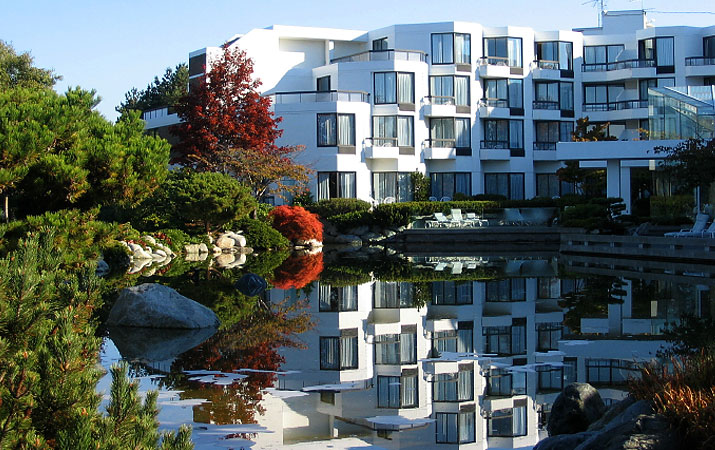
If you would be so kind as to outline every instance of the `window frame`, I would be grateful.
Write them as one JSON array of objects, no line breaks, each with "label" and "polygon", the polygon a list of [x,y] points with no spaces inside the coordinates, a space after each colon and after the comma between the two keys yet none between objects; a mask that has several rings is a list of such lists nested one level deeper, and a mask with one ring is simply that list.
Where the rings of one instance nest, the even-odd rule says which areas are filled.
[{"label": "window frame", "polygon": [[[468,196],[472,196],[472,172],[463,171],[463,172],[452,171],[450,172],[430,172],[430,191],[431,195],[440,198],[447,196],[448,197],[453,198],[455,194],[460,193]],[[457,190],[458,183],[456,178],[459,177],[467,177],[466,182],[469,187],[469,192],[465,193]],[[452,175],[452,189],[449,195],[445,195],[445,176],[449,176]],[[436,189],[437,184],[439,184],[439,193]],[[465,180],[461,180],[463,184]]]},{"label": "window frame", "polygon": [[[431,64],[436,65],[468,64],[471,65],[472,58],[471,45],[471,33],[445,32],[441,32],[439,33],[431,33],[430,36]],[[451,50],[450,61],[435,62],[435,58],[438,54],[443,60],[444,54],[435,50],[435,43],[434,36],[451,36]],[[468,46],[468,54],[467,56],[468,62],[457,62],[458,58],[456,44],[456,35],[468,36],[469,45]]]},{"label": "window frame", "polygon": [[[523,44],[523,38],[519,37],[505,36],[495,36],[493,37],[483,37],[483,47],[484,57],[486,60],[488,65],[505,65],[511,68],[524,68],[523,53],[524,53]],[[493,40],[495,41],[499,39],[505,39],[506,56],[494,55],[489,55],[488,50],[488,41]],[[510,47],[509,42],[511,40],[517,40],[520,42],[519,46],[518,65],[511,65]],[[490,62],[490,58],[495,58],[499,61],[506,61],[506,64],[493,64]],[[495,43],[495,51],[496,49],[496,41]]]},{"label": "window frame", "polygon": [[[340,113],[332,112],[330,113],[317,113],[316,116],[316,146],[320,148],[331,147],[343,147],[356,148],[356,130],[355,113]],[[321,139],[320,118],[330,116],[334,117],[334,121],[335,125],[334,129],[335,143],[326,143]],[[340,144],[340,116],[345,117],[351,117],[352,131],[351,135],[352,144]]]},{"label": "window frame", "polygon": [[[485,194],[490,194],[505,195],[498,192],[488,192],[487,190],[488,182],[487,177],[503,175],[507,175],[507,199],[519,200],[523,200],[525,197],[525,172],[485,172],[484,175],[484,188]],[[521,175],[522,179],[521,184],[521,190],[519,198],[511,198],[512,190],[513,176],[517,176]],[[497,181],[497,187],[499,184]]]},{"label": "window frame", "polygon": [[[390,104],[415,105],[415,72],[395,71],[377,71],[373,73],[373,105],[386,105]],[[377,79],[379,75],[384,76],[388,74],[394,74],[394,81],[393,85],[394,95],[394,101],[378,101],[379,97],[377,94]],[[400,102],[401,93],[399,81],[399,75],[409,75],[411,78],[411,86],[412,88],[409,96],[411,101],[409,102]],[[388,86],[386,82],[384,86]]]},{"label": "window frame", "polygon": [[[319,356],[320,370],[338,371],[349,370],[355,370],[359,368],[359,347],[357,343],[357,329],[354,329],[355,335],[353,336],[319,336]],[[322,359],[323,351],[323,343],[330,339],[338,339],[338,357],[337,357],[339,368],[325,367],[323,357]],[[345,366],[342,365],[343,339],[350,339],[350,345],[354,347],[355,353],[355,365]]]},{"label": "window frame", "polygon": [[[319,199],[324,199],[321,195],[321,184],[320,186],[321,179],[321,175],[325,174],[329,177],[336,176],[334,183],[338,191],[336,196],[332,196],[329,191],[328,194],[327,199],[338,198],[356,198],[357,194],[357,181],[356,172],[348,171],[322,171],[316,173],[317,188],[316,192]],[[343,189],[340,178],[340,174],[352,174],[353,185],[351,189],[355,195],[350,197],[344,197]],[[328,180],[329,184],[331,183],[331,180]]]}]

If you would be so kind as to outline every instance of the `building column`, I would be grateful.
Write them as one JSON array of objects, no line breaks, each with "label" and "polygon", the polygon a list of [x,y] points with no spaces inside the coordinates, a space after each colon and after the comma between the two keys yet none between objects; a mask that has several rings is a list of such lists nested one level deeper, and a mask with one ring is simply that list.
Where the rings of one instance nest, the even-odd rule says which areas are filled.
[{"label": "building column", "polygon": [[607,190],[607,197],[621,197],[621,184],[620,186],[621,178],[621,164],[620,160],[614,159],[608,159],[607,162],[607,172],[606,176]]},{"label": "building column", "polygon": [[621,194],[619,195],[623,200],[626,207],[622,214],[631,214],[631,167],[621,167],[620,174],[620,188]]}]

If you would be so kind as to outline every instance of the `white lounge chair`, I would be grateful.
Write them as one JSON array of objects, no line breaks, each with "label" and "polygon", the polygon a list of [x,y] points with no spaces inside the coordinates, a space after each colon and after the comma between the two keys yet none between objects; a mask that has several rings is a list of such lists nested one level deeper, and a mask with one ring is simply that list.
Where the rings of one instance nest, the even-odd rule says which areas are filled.
[{"label": "white lounge chair", "polygon": [[444,271],[444,270],[447,265],[445,262],[440,262],[435,266],[434,270],[437,271]]},{"label": "white lounge chair", "polygon": [[708,214],[698,213],[696,217],[695,223],[691,229],[682,229],[677,232],[673,232],[665,233],[664,236],[669,237],[701,237],[705,229],[709,218]]},{"label": "white lounge chair", "polygon": [[470,225],[472,224],[468,221],[462,216],[461,209],[451,209],[451,213],[450,215],[451,219],[455,224],[455,226],[459,226]]},{"label": "white lounge chair", "polygon": [[481,218],[476,215],[476,213],[470,212],[471,213],[466,213],[466,221],[470,221],[474,224],[472,225],[483,226],[488,225],[488,220],[484,219]]},{"label": "white lounge chair", "polygon": [[679,237],[715,237],[715,219],[705,230],[701,231],[694,231],[686,232],[678,236]]},{"label": "white lounge chair", "polygon": [[463,263],[458,261],[456,261],[452,263],[452,271],[451,269],[452,274],[460,274],[462,273]]},{"label": "white lounge chair", "polygon": [[458,222],[455,222],[455,221],[448,218],[442,213],[441,212],[437,212],[433,214],[439,228],[440,227],[452,227],[456,226]]}]

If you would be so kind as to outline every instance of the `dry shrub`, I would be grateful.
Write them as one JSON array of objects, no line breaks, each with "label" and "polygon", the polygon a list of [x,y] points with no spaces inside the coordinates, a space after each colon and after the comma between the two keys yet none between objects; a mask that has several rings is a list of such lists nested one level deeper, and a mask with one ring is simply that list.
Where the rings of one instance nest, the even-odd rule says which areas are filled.
[{"label": "dry shrub", "polygon": [[665,416],[684,437],[687,448],[700,449],[715,449],[715,355],[705,351],[698,354],[672,358],[670,365],[648,365],[641,370],[641,378],[630,380],[629,389],[636,398],[651,401],[655,411]]}]

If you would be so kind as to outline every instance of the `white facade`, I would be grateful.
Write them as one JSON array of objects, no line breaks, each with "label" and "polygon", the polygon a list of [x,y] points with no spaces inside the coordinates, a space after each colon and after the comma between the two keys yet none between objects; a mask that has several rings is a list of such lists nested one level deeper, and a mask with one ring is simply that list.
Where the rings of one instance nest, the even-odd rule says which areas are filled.
[{"label": "white facade", "polygon": [[[229,41],[230,46],[244,50],[254,61],[254,75],[262,81],[261,93],[273,96],[275,114],[283,118],[280,144],[306,146],[299,161],[317,172],[310,186],[315,198],[350,197],[381,201],[389,195],[403,201],[409,198],[408,172],[419,171],[432,176],[434,197],[453,197],[456,192],[472,195],[484,193],[499,194],[515,199],[564,194],[555,174],[561,164],[555,143],[569,140],[576,119],[588,115],[592,122],[610,122],[609,133],[621,140],[638,140],[648,125],[648,87],[702,85],[715,83],[715,26],[703,28],[683,27],[648,27],[644,11],[605,12],[602,27],[569,31],[540,31],[519,27],[490,27],[464,22],[395,25],[367,32],[350,30],[278,26],[253,30]],[[190,53],[190,73],[193,79],[199,77],[221,49],[210,47]],[[622,148],[604,148],[610,159],[618,159]]]}]

